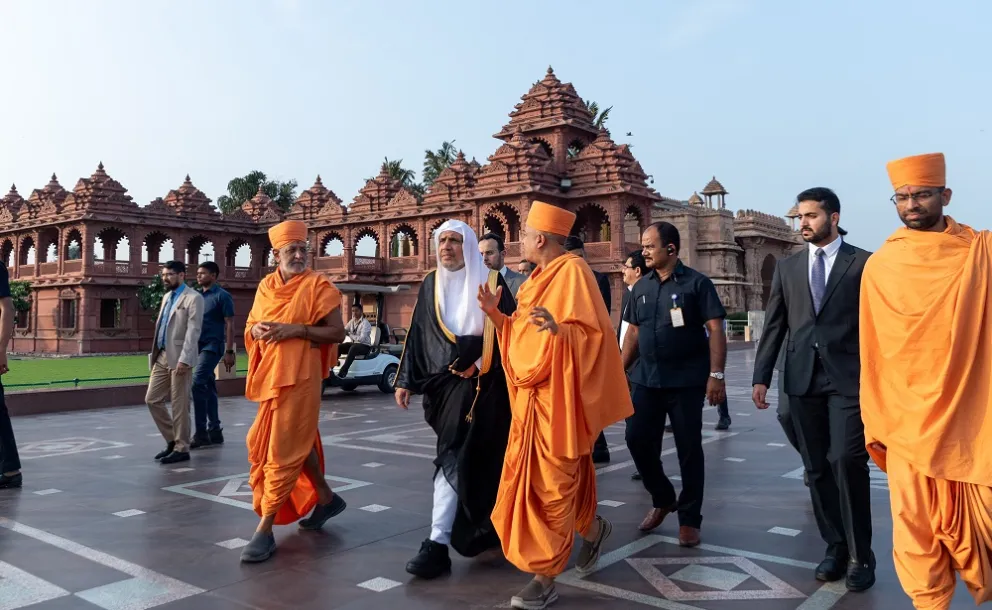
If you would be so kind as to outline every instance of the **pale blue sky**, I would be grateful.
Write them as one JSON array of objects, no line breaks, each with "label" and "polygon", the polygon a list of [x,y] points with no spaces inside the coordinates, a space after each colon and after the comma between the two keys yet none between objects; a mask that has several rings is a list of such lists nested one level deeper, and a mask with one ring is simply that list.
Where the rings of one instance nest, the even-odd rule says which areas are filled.
[{"label": "pale blue sky", "polygon": [[684,199],[716,175],[729,191],[728,206],[784,214],[800,190],[817,184],[835,188],[843,201],[842,221],[852,242],[874,250],[898,224],[883,164],[894,157],[933,151],[946,152],[953,198],[951,214],[975,227],[992,228],[992,204],[981,177],[992,171],[992,2],[868,1],[722,0],[635,2],[446,2],[172,1],[10,1],[0,1],[0,193],[14,181],[24,197],[56,172],[67,189],[102,162],[142,205],[180,185],[186,173],[214,201],[229,179],[255,169],[309,186],[317,175],[347,203],[387,156],[420,171],[425,150],[450,139],[481,162],[498,147],[493,138],[522,94],[552,65],[560,79],[573,83],[581,96],[613,108],[609,125],[617,142],[628,142],[662,195]]}]

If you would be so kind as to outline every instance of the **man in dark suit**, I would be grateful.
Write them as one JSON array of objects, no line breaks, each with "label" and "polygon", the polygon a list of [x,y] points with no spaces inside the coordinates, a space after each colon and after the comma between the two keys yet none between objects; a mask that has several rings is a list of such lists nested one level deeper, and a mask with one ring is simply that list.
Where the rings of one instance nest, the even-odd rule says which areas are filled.
[{"label": "man in dark suit", "polygon": [[839,226],[840,200],[829,188],[812,188],[797,196],[803,237],[809,247],[777,263],[766,309],[763,337],[758,346],[753,377],[753,401],[760,410],[768,407],[766,396],[782,343],[787,340],[784,379],[790,413],[809,480],[812,503],[820,534],[828,546],[826,556],[814,573],[819,581],[836,581],[846,576],[846,587],[852,591],[864,591],[875,583],[875,559],[871,549],[872,534],[869,467],[860,409],[859,304],[861,277],[870,253],[845,243]]},{"label": "man in dark suit", "polygon": [[518,290],[527,276],[509,269],[505,264],[505,246],[503,238],[499,235],[494,233],[486,233],[479,242],[479,248],[485,264],[490,269],[501,273],[515,301]]},{"label": "man in dark suit", "polygon": [[[646,264],[641,251],[637,250],[629,253],[622,270],[625,289],[622,294],[621,313],[621,323],[617,329],[618,344],[622,347],[624,337],[629,326],[628,322],[622,320],[628,309],[631,291],[636,283],[651,272]],[[631,476],[631,480],[639,481],[643,478],[637,470]],[[632,368],[637,366],[636,360]]]},{"label": "man in dark suit", "polygon": [[[608,463],[610,460],[610,454],[604,431],[599,436],[594,446],[592,454],[594,463]],[[611,307],[612,299],[609,279],[607,275],[598,271],[592,270],[605,303],[608,313],[611,313]],[[580,257],[586,260],[586,254],[584,248],[584,243],[580,237],[572,235],[566,238],[564,245],[566,252]]]}]

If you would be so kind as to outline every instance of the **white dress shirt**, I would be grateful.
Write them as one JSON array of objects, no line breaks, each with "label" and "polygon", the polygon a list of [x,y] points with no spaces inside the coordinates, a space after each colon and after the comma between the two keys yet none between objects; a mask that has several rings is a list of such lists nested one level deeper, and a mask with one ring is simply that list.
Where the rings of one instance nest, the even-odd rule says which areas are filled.
[{"label": "white dress shirt", "polygon": [[499,273],[505,278],[507,272],[507,268],[505,265],[500,269]]},{"label": "white dress shirt", "polygon": [[[830,274],[843,240],[839,235],[835,240],[826,246],[822,246],[824,253],[824,264],[825,272],[824,279],[825,283],[829,281]],[[812,274],[816,256],[816,251],[821,248],[809,242],[808,280],[811,287],[812,283]]]},{"label": "white dress shirt", "polygon": [[[623,320],[623,315],[626,311],[621,311],[621,319],[620,336],[619,341],[621,348],[623,345],[624,338],[629,325],[629,323]],[[630,291],[632,290],[632,286],[626,286],[627,290]],[[628,301],[627,307],[629,307],[629,303]]]}]

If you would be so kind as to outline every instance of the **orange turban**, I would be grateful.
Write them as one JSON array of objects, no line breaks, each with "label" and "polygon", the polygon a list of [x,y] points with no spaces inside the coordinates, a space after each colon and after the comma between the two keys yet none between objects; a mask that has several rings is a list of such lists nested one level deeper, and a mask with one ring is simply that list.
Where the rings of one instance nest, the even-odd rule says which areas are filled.
[{"label": "orange turban", "polygon": [[945,159],[943,153],[932,153],[902,158],[888,163],[887,170],[894,190],[907,186],[946,187],[945,166]]},{"label": "orange turban", "polygon": [[576,214],[560,207],[538,201],[534,201],[531,207],[527,219],[527,225],[536,230],[563,236],[568,236],[575,222]]},{"label": "orange turban", "polygon": [[295,220],[288,220],[271,227],[268,231],[268,235],[273,248],[277,250],[293,242],[307,242],[308,228],[304,222]]}]

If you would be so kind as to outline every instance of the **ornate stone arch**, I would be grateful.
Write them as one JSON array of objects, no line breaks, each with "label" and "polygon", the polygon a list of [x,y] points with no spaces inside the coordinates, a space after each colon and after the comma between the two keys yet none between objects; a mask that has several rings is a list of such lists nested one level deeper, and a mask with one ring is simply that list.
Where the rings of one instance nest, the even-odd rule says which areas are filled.
[{"label": "ornate stone arch", "polygon": [[[192,236],[187,240],[185,250],[185,261],[188,266],[195,266],[207,260],[216,260],[217,256],[217,249],[213,239],[203,234],[197,233]],[[213,250],[212,259],[204,258],[203,249],[208,243]]]},{"label": "ornate stone arch", "polygon": [[538,137],[533,137],[529,139],[532,142],[540,145],[549,158],[554,158],[554,148],[550,142],[546,138]]},{"label": "ornate stone arch", "polygon": [[419,238],[415,229],[411,224],[404,222],[391,227],[389,245],[391,257],[402,257],[415,256],[419,254]]},{"label": "ornate stone arch", "polygon": [[[117,255],[117,251],[124,240],[127,240],[128,247],[124,251],[127,257],[121,260],[126,261],[130,259],[130,245],[131,239],[128,233],[123,229],[112,225],[101,228],[93,235],[92,246],[94,249],[94,259],[99,259],[111,261],[118,260]],[[98,238],[102,246],[102,252],[96,250],[95,245]]]},{"label": "ornate stone arch", "polygon": [[64,261],[77,260],[83,259],[83,240],[81,227],[76,226],[64,228],[62,239],[61,255]]},{"label": "ornate stone arch", "polygon": [[17,250],[18,264],[22,266],[30,264],[27,260],[31,250],[34,249],[35,253],[35,261],[37,261],[38,254],[34,236],[30,234],[19,236],[18,241]]},{"label": "ornate stone arch", "polygon": [[5,266],[14,267],[14,261],[13,256],[15,249],[13,240],[8,237],[0,241],[0,260]]},{"label": "ornate stone arch", "polygon": [[641,235],[646,228],[648,223],[644,219],[644,214],[639,206],[631,204],[624,209],[623,224],[623,240],[625,245],[625,249],[629,249],[628,244],[640,244]]},{"label": "ornate stone arch", "polygon": [[[516,206],[508,202],[498,202],[489,206],[483,213],[483,234],[491,231],[500,234],[506,242],[515,242],[520,241],[521,215]],[[499,224],[498,228],[492,224]]]},{"label": "ornate stone arch", "polygon": [[433,233],[445,222],[450,218],[441,218],[439,219],[428,220],[427,227],[428,227],[426,237],[428,245],[428,254],[433,256],[435,252]]},{"label": "ornate stone arch", "polygon": [[[318,247],[317,257],[342,256],[344,251],[345,238],[337,231],[325,231],[318,235],[317,243]],[[339,242],[340,252],[334,253],[338,248],[333,248],[329,249],[335,241]]]},{"label": "ornate stone arch", "polygon": [[358,248],[363,239],[367,237],[371,238],[375,243],[375,250],[374,257],[379,257],[381,252],[382,242],[381,236],[375,227],[366,226],[359,229],[353,233],[354,236],[352,246],[357,256],[368,256],[364,254],[358,254]]},{"label": "ornate stone arch", "polygon": [[148,262],[153,263],[163,263],[168,261],[162,258],[162,248],[166,242],[171,242],[173,253],[170,259],[176,259],[176,239],[168,232],[160,229],[156,229],[145,234],[142,240],[142,247],[144,255]]},{"label": "ornate stone arch", "polygon": [[[229,240],[225,246],[224,252],[225,254],[225,266],[230,269],[238,268],[243,269],[249,268],[255,263],[256,253],[250,242],[245,237],[236,237]],[[247,265],[240,265],[236,264],[239,252],[243,252],[246,247],[249,259]]]},{"label": "ornate stone arch", "polygon": [[604,206],[595,202],[591,202],[581,205],[576,211],[576,219],[570,234],[578,236],[586,243],[609,242],[611,238],[611,230],[610,215]]}]

